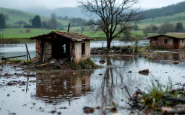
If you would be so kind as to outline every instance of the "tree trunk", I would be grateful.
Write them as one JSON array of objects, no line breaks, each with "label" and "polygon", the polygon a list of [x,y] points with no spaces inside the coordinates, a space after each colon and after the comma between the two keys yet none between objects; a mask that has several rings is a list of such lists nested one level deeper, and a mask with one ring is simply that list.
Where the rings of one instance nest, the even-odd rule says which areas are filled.
[{"label": "tree trunk", "polygon": [[111,44],[111,40],[107,40],[107,49],[110,50]]}]

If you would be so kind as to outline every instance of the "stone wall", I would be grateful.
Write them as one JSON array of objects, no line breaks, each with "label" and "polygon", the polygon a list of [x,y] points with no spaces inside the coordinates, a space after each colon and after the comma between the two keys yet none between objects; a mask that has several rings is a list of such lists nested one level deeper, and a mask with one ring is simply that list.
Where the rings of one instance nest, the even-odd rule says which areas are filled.
[{"label": "stone wall", "polygon": [[41,51],[41,44],[40,40],[36,40],[36,61],[40,61]]},{"label": "stone wall", "polygon": [[48,60],[52,59],[52,43],[48,42],[45,42],[44,45],[44,50],[43,57],[43,61],[50,61]]},{"label": "stone wall", "polygon": [[[48,42],[43,42],[44,44],[44,49],[43,54],[42,61],[47,61],[51,59],[52,57],[52,44]],[[36,61],[38,61],[38,63],[41,59],[42,52],[41,49],[41,41],[40,40],[36,40]]]}]

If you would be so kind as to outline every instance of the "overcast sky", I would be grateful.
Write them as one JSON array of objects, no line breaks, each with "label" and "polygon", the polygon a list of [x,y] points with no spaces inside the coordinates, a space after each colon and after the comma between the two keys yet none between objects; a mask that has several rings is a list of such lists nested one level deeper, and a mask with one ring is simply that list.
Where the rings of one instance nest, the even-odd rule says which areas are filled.
[{"label": "overcast sky", "polygon": [[[71,7],[76,6],[78,5],[77,1],[79,0],[0,0],[0,7],[13,8],[25,8],[34,7],[32,6],[37,7],[42,7],[40,6],[44,7],[54,9],[52,8],[67,7]],[[139,5],[141,9],[158,8],[163,6],[167,6],[168,5],[177,3],[183,1],[185,1],[185,0],[139,0]]]}]

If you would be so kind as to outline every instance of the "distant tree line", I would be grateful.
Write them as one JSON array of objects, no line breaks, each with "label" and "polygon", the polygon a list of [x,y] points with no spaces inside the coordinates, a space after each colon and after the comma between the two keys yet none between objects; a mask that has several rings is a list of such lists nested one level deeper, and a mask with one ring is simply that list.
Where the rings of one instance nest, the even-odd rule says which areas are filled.
[{"label": "distant tree line", "polygon": [[159,27],[153,24],[148,26],[143,29],[143,32],[145,35],[146,36],[150,33],[165,34],[168,32],[184,32],[184,28],[182,22],[177,22],[176,25],[169,23],[164,23],[159,26]]},{"label": "distant tree line", "polygon": [[143,14],[145,19],[150,18],[154,18],[162,16],[167,16],[172,15],[178,13],[184,12],[185,10],[185,1],[183,2],[181,2],[177,4],[171,5],[164,7],[155,9],[151,9],[149,10],[143,11]]},{"label": "distant tree line", "polygon": [[6,18],[4,14],[0,14],[0,29],[2,29],[6,28]]},{"label": "distant tree line", "polygon": [[50,19],[42,21],[39,15],[34,16],[33,19],[31,19],[29,20],[31,24],[25,24],[24,27],[27,28],[41,28],[52,29],[56,29],[61,25],[57,20],[57,18],[55,14],[51,14],[51,15]]}]

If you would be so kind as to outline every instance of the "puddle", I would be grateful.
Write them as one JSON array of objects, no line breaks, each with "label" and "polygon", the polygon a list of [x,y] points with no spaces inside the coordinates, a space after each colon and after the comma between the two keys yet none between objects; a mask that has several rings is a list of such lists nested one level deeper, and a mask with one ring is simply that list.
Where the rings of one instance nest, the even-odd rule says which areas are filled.
[{"label": "puddle", "polygon": [[[129,108],[128,101],[128,96],[124,89],[125,84],[128,88],[128,89],[131,94],[135,92],[136,88],[146,90],[151,81],[156,79],[165,85],[170,77],[174,84],[185,81],[185,72],[184,70],[185,64],[183,63],[175,65],[171,63],[165,63],[167,64],[153,62],[148,60],[144,58],[138,58],[118,56],[116,57],[93,56],[90,58],[100,65],[105,66],[105,68],[93,70],[85,71],[76,71],[68,72],[64,71],[60,72],[36,73],[36,77],[27,77],[23,76],[17,73],[24,73],[21,68],[14,68],[8,65],[2,67],[2,71],[0,71],[1,76],[0,79],[0,115],[8,115],[11,113],[16,113],[16,115],[49,115],[53,114],[74,115],[86,115],[83,110],[84,107],[94,107],[95,109],[91,114],[96,115],[110,115],[114,114],[109,110],[105,108],[109,107],[113,101],[117,106],[117,112],[125,114],[133,113],[131,114],[139,114],[139,111],[131,111],[126,108]],[[11,86],[6,85],[10,81],[23,81],[27,84],[23,85],[16,84]],[[147,76],[138,73],[139,71],[145,69],[149,69],[149,73]],[[3,75],[8,72],[13,75],[11,77],[3,76]],[[100,63],[99,60],[105,60],[105,63]],[[102,109],[96,109],[97,107],[102,107]],[[108,66],[114,66],[112,68]]]}]

